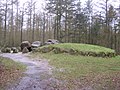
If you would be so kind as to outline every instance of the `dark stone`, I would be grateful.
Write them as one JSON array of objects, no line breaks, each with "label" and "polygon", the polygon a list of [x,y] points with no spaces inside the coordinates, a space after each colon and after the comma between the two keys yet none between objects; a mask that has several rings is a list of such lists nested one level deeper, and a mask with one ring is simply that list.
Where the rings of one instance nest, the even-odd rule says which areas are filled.
[{"label": "dark stone", "polygon": [[11,49],[13,52],[14,53],[18,53],[19,51],[16,47],[12,47]]},{"label": "dark stone", "polygon": [[22,53],[28,53],[30,51],[26,48],[28,47],[24,47],[24,50],[23,48]]},{"label": "dark stone", "polygon": [[1,52],[6,53],[11,53],[11,48],[7,47],[8,48],[3,48],[1,51]]},{"label": "dark stone", "polygon": [[25,47],[29,50],[30,53],[32,51],[31,44],[30,45],[29,41],[23,41],[20,46],[21,48],[21,50],[22,52]]},{"label": "dark stone", "polygon": [[78,51],[73,49],[70,49],[69,52],[69,54],[73,55],[77,55],[78,53]]},{"label": "dark stone", "polygon": [[51,51],[52,50],[48,47],[45,47],[41,49],[42,54],[43,53],[47,53]]},{"label": "dark stone", "polygon": [[53,52],[56,54],[62,53],[61,52],[60,48],[57,48],[57,47],[53,49]]}]

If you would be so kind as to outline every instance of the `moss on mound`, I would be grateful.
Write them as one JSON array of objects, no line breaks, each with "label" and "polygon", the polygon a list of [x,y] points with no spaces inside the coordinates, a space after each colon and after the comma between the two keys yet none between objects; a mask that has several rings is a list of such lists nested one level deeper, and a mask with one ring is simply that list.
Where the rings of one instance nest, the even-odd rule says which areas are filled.
[{"label": "moss on mound", "polygon": [[83,44],[71,43],[60,43],[62,44],[47,45],[39,48],[34,51],[36,52],[47,53],[52,51],[53,52],[56,54],[61,53],[68,53],[72,55],[78,55],[87,56],[102,57],[115,57],[116,55],[115,51],[109,48],[107,48],[100,46],[87,44]]}]

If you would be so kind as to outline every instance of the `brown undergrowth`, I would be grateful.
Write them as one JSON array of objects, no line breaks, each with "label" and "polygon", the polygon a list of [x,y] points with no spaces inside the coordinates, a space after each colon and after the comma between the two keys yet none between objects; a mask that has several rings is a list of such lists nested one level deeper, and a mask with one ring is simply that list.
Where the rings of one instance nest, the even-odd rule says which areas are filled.
[{"label": "brown undergrowth", "polygon": [[21,64],[15,62],[11,60],[10,60],[7,58],[0,57],[0,90],[3,90],[10,85],[16,81],[23,75],[22,72],[24,71],[25,67]]}]

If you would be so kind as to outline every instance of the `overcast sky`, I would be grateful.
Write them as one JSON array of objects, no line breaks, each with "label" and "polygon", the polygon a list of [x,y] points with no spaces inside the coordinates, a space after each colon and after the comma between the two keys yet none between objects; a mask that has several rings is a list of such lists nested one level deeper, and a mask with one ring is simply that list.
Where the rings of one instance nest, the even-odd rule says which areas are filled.
[{"label": "overcast sky", "polygon": [[[109,0],[110,5],[111,3],[116,9],[120,4],[120,0]],[[36,7],[39,8],[43,6],[42,4],[44,4],[45,0],[32,0],[38,2],[36,3]],[[29,0],[19,0],[20,2],[21,7],[22,5],[22,4],[26,2],[27,1],[31,1]],[[97,4],[101,1],[103,0],[93,0],[93,3]],[[84,5],[85,1],[88,1],[86,0],[79,0],[83,3],[81,4]]]}]

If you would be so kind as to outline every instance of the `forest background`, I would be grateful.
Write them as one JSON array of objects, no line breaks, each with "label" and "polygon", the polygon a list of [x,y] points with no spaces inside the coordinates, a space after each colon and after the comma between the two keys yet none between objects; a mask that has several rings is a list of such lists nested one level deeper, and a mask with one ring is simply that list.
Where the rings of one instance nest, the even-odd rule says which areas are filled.
[{"label": "forest background", "polygon": [[31,42],[38,40],[42,42],[43,43],[48,39],[50,38],[59,40],[60,42],[81,43],[91,44],[98,45],[114,49],[118,53],[120,53],[120,1],[114,0],[100,0],[96,2],[92,0],[86,0],[83,4],[83,0],[44,0],[44,1],[40,7],[39,6],[39,2],[43,1],[39,1],[29,0],[25,2],[19,2],[22,0],[0,0],[0,46],[8,46],[10,47],[15,46],[19,46],[22,41],[27,40]]}]

